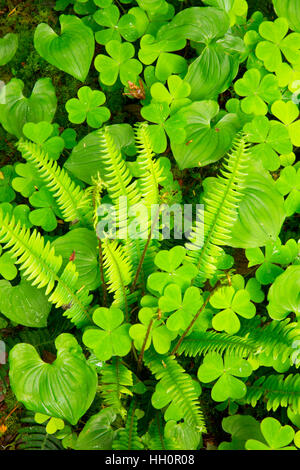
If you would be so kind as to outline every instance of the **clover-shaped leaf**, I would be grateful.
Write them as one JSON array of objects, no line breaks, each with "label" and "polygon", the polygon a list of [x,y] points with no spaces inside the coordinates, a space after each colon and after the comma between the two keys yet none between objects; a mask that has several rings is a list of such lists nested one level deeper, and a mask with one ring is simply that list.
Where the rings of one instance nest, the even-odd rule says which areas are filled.
[{"label": "clover-shaped leaf", "polygon": [[14,190],[19,192],[25,197],[29,197],[33,194],[35,190],[43,186],[44,183],[40,176],[38,171],[32,163],[29,162],[25,164],[20,163],[15,166],[15,171],[18,176],[12,180],[12,186]]},{"label": "clover-shaped leaf", "polygon": [[[176,337],[176,333],[171,333],[158,317],[154,309],[145,307],[140,310],[138,317],[141,323],[131,326],[129,333],[134,342],[135,347],[140,350],[144,347],[144,351],[150,348],[152,342],[155,349],[159,354],[165,354],[169,351],[172,340]],[[148,336],[146,343],[145,342],[147,335]]]},{"label": "clover-shaped leaf", "polygon": [[53,231],[57,226],[56,214],[60,218],[61,214],[57,205],[56,201],[51,193],[45,185],[38,191],[36,191],[30,196],[29,201],[31,205],[37,208],[30,213],[29,218],[30,222],[34,225],[42,227],[46,231]]},{"label": "clover-shaped leaf", "polygon": [[281,95],[278,85],[277,78],[271,74],[267,74],[262,78],[260,71],[253,67],[252,69],[248,70],[241,79],[237,80],[234,86],[236,93],[240,96],[245,97],[241,103],[242,110],[247,114],[266,115],[268,111],[268,107],[266,103],[270,104],[280,99]]},{"label": "clover-shaped leaf", "polygon": [[181,116],[177,116],[175,115],[169,118],[170,110],[168,103],[152,101],[152,103],[142,108],[141,113],[144,118],[154,124],[149,124],[149,131],[154,151],[157,153],[163,153],[167,147],[167,140],[166,133],[174,143],[181,144],[185,139],[186,134],[185,129],[186,120]]},{"label": "clover-shaped leaf", "polygon": [[187,98],[190,94],[191,90],[190,84],[182,80],[179,76],[175,75],[170,75],[167,81],[168,89],[161,83],[159,82],[154,83],[151,88],[151,94],[154,100],[159,103],[166,102],[170,107],[170,113],[171,115],[184,106],[191,103],[191,100]]},{"label": "clover-shaped leaf", "polygon": [[35,413],[34,419],[38,424],[42,424],[48,421],[47,425],[46,426],[46,433],[50,434],[54,434],[57,431],[64,429],[65,425],[63,420],[59,418],[50,417],[47,415],[40,413]]},{"label": "clover-shaped leaf", "polygon": [[289,30],[288,21],[284,18],[277,18],[274,22],[266,21],[261,24],[259,28],[259,34],[266,40],[261,42],[257,45],[256,52],[257,57],[264,62],[266,69],[272,72],[276,71],[278,67],[282,64],[282,53],[290,63],[297,63],[300,59],[300,33],[292,33],[286,36]]},{"label": "clover-shaped leaf", "polygon": [[95,37],[97,42],[104,45],[113,40],[121,41],[121,36],[127,41],[131,42],[135,41],[144,34],[149,23],[148,17],[142,9],[138,7],[131,8],[128,12],[120,17],[119,9],[115,5],[111,5],[96,12],[93,17],[98,24],[104,27],[104,29],[97,31]]},{"label": "clover-shaped leaf", "polygon": [[182,289],[186,289],[190,284],[191,280],[197,275],[197,269],[194,264],[186,262],[181,266],[186,256],[186,251],[184,247],[177,246],[169,250],[162,250],[158,252],[155,258],[155,265],[164,272],[153,273],[148,277],[147,284],[148,289],[151,291],[162,294],[164,288],[167,284],[174,283],[179,285]]},{"label": "clover-shaped leaf", "polygon": [[279,191],[282,195],[287,196],[285,200],[285,209],[288,217],[292,216],[295,213],[300,213],[300,168],[296,169],[296,168],[292,166],[288,166],[281,171],[279,179],[276,182],[276,186]]},{"label": "clover-shaped leaf", "polygon": [[300,146],[300,120],[298,119],[299,115],[299,110],[297,105],[291,101],[286,102],[281,100],[276,100],[278,101],[274,102],[271,108],[272,114],[276,117],[285,125],[289,132],[290,138],[294,146]]},{"label": "clover-shaped leaf", "polygon": [[166,324],[169,330],[176,331],[186,328],[190,323],[203,303],[203,299],[201,298],[199,289],[195,287],[189,287],[185,292],[182,299],[181,287],[176,284],[170,284],[165,288],[163,296],[159,300],[159,307],[162,312],[174,312],[169,317]]},{"label": "clover-shaped leaf", "polygon": [[11,186],[12,179],[15,173],[14,170],[13,166],[9,165],[6,165],[1,168],[0,173],[0,202],[8,202],[8,203],[14,200],[15,198],[15,192]]},{"label": "clover-shaped leaf", "polygon": [[255,317],[256,310],[255,306],[250,300],[250,295],[248,291],[244,289],[239,290],[236,292],[233,286],[226,286],[217,290],[212,296],[210,300],[210,303],[215,309],[223,309],[213,317],[212,324],[217,331],[225,331],[229,334],[234,334],[238,332],[240,328],[240,322],[238,315],[248,319]]},{"label": "clover-shaped leaf", "polygon": [[61,153],[64,148],[65,144],[63,138],[56,135],[55,126],[46,121],[42,121],[38,123],[29,122],[24,125],[23,129],[23,133],[26,137],[42,147],[42,148],[48,155],[52,159],[56,160],[60,157]]},{"label": "clover-shaped leaf", "polygon": [[288,154],[294,149],[290,140],[289,133],[285,126],[277,121],[269,121],[267,117],[263,116],[256,116],[252,122],[248,123],[244,126],[244,130],[250,142],[259,144],[252,147],[252,155],[262,160],[265,169],[272,171],[276,171],[280,166],[280,160],[277,154]]},{"label": "clover-shaped leaf", "polygon": [[163,53],[167,53],[180,50],[184,48],[187,40],[180,38],[178,39],[157,41],[153,35],[147,34],[143,36],[140,42],[140,49],[138,54],[139,58],[145,65],[149,65],[156,61]]},{"label": "clover-shaped leaf", "polygon": [[99,54],[95,60],[95,67],[100,73],[100,79],[103,84],[111,86],[116,82],[119,75],[120,75],[120,79],[123,85],[127,85],[129,81],[136,82],[138,76],[142,71],[142,66],[140,62],[133,58],[135,51],[134,46],[128,42],[124,43],[114,40],[107,42],[105,47],[108,55]]},{"label": "clover-shaped leaf", "polygon": [[244,359],[226,354],[224,360],[220,354],[210,353],[205,356],[203,363],[199,368],[198,373],[199,380],[204,383],[209,383],[217,380],[212,389],[211,393],[212,399],[218,402],[222,402],[230,398],[234,400],[241,399],[246,393],[247,388],[243,381],[236,378],[237,377],[249,377],[252,372],[252,366]]},{"label": "clover-shaped leaf", "polygon": [[262,434],[266,442],[257,441],[259,440],[251,439],[247,440],[245,446],[247,450],[296,450],[296,447],[288,445],[294,440],[295,432],[291,426],[287,425],[281,426],[280,422],[276,419],[271,417],[267,417],[262,421],[260,426]]},{"label": "clover-shaped leaf", "polygon": [[96,309],[93,315],[93,321],[101,328],[92,328],[85,331],[83,335],[83,341],[86,346],[92,349],[99,360],[104,361],[108,360],[113,356],[125,356],[129,353],[131,346],[131,340],[129,334],[130,325],[126,323],[123,323],[124,315],[120,309],[111,307],[110,309],[102,307],[97,309]]},{"label": "clover-shaped leaf", "polygon": [[86,119],[88,125],[94,128],[98,128],[102,126],[102,124],[110,118],[110,112],[108,108],[101,105],[105,102],[106,98],[104,93],[98,90],[91,90],[90,87],[85,86],[80,88],[78,92],[78,99],[74,98],[67,101],[66,105],[66,109],[69,115],[69,120],[73,123],[78,124],[83,123]]},{"label": "clover-shaped leaf", "polygon": [[271,284],[284,270],[279,265],[286,266],[292,262],[297,255],[298,248],[295,240],[291,239],[283,246],[280,240],[275,241],[268,241],[265,248],[265,253],[259,248],[254,248],[246,249],[246,256],[249,261],[249,267],[260,265],[256,272],[256,279],[263,285]]},{"label": "clover-shaped leaf", "polygon": [[14,218],[16,222],[20,222],[21,225],[27,228],[31,228],[33,226],[32,225],[29,219],[30,209],[27,204],[19,204],[13,207],[11,204],[7,203],[1,203],[0,207],[4,214],[8,213],[10,217],[14,217]]}]

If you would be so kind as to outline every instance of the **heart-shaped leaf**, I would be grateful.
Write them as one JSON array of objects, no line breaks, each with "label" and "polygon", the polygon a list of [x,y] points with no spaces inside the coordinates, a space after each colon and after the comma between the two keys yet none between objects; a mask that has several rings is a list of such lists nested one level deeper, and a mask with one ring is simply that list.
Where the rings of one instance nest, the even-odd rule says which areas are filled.
[{"label": "heart-shaped leaf", "polygon": [[34,45],[39,55],[51,64],[81,81],[84,82],[88,74],[93,57],[95,46],[93,31],[83,23],[78,17],[71,15],[61,15],[59,19],[61,26],[61,36],[57,35],[50,26],[45,23],[39,24],[35,32],[34,39]]},{"label": "heart-shaped leaf", "polygon": [[57,357],[52,364],[45,363],[39,356],[34,347],[29,344],[20,343],[13,347],[9,354],[10,374],[9,372],[10,383],[18,401],[23,403],[28,410],[44,414],[49,416],[66,420],[73,425],[77,423],[80,417],[87,411],[95,397],[97,385],[97,375],[95,370],[86,360],[74,336],[64,333],[57,337],[55,343],[57,350]]},{"label": "heart-shaped leaf", "polygon": [[34,86],[30,97],[26,98],[23,94],[24,83],[21,80],[14,78],[5,86],[0,96],[0,122],[6,131],[14,135],[19,138],[23,136],[23,125],[28,122],[38,123],[42,121],[51,122],[55,114],[57,102],[55,91],[52,82],[49,78],[43,78],[38,80]]}]

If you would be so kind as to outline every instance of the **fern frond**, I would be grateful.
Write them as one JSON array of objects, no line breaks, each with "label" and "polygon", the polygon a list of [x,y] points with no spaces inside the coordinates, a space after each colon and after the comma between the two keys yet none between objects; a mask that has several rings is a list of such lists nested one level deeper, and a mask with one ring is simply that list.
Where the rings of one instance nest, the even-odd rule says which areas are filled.
[{"label": "fern frond", "polygon": [[114,305],[120,308],[124,308],[128,317],[128,306],[130,303],[128,297],[129,293],[127,287],[132,280],[133,276],[130,260],[127,256],[124,247],[114,240],[103,239],[102,244],[104,265],[105,273],[107,277],[108,291],[114,293]]},{"label": "fern frond", "polygon": [[185,421],[200,432],[205,432],[205,424],[197,395],[190,376],[185,371],[177,362],[173,356],[160,356],[147,351],[144,356],[144,360],[145,364],[151,371],[155,375],[156,379],[160,381],[163,389],[165,389],[175,406],[182,410]]},{"label": "fern frond", "polygon": [[238,136],[235,140],[220,175],[216,180],[214,188],[205,198],[205,211],[199,210],[196,224],[191,234],[189,243],[186,244],[189,259],[198,266],[199,272],[194,282],[200,285],[207,279],[211,279],[216,271],[217,260],[221,253],[221,246],[226,245],[231,235],[231,229],[237,218],[239,203],[241,199],[245,185],[245,181],[247,174],[247,162],[249,158],[248,145],[244,136]]},{"label": "fern frond", "polygon": [[56,439],[53,435],[47,434],[45,425],[38,425],[32,416],[28,416],[20,419],[21,423],[25,425],[19,429],[17,439],[21,443],[18,445],[18,449],[23,450],[44,450],[48,451],[53,450],[64,450],[60,440]]},{"label": "fern frond", "polygon": [[184,354],[188,356],[194,357],[198,355],[204,355],[210,352],[215,352],[221,354],[224,352],[233,353],[238,356],[243,357],[252,354],[256,354],[257,350],[257,345],[255,341],[248,338],[245,338],[224,333],[218,333],[214,331],[205,331],[207,332],[198,331],[192,333],[184,339],[179,347],[178,352],[180,354]]},{"label": "fern frond", "polygon": [[143,122],[136,125],[135,130],[135,134],[136,146],[138,150],[138,155],[136,161],[137,162],[142,176],[139,179],[140,188],[144,203],[150,208],[152,204],[159,204],[159,183],[165,179],[162,175],[163,169],[159,166],[159,162],[154,160],[154,154],[150,137],[149,126],[147,123]]},{"label": "fern frond", "polygon": [[122,400],[122,395],[128,395],[132,396],[132,393],[129,389],[133,384],[132,372],[124,365],[123,365],[118,357],[113,357],[110,365],[109,363],[104,363],[101,373],[100,387],[103,400],[105,405],[113,407],[116,412],[120,414],[124,418],[126,415],[126,411],[122,405],[121,398]]},{"label": "fern frond", "polygon": [[155,418],[150,424],[148,432],[148,436],[149,442],[147,446],[150,450],[179,450],[178,446],[175,441],[170,439],[165,436],[163,421],[162,416],[160,412],[156,411]]},{"label": "fern frond", "polygon": [[55,198],[65,221],[68,222],[80,221],[83,225],[91,225],[92,212],[87,195],[71,179],[64,169],[60,168],[56,161],[52,160],[48,156],[38,145],[28,141],[20,140],[17,145],[18,150],[21,152],[23,157],[29,162],[33,163],[40,175]]},{"label": "fern frond", "polygon": [[141,196],[137,186],[137,182],[132,180],[132,176],[126,163],[122,156],[121,152],[117,147],[108,129],[107,128],[99,130],[99,143],[101,150],[101,157],[103,161],[105,170],[103,178],[107,186],[108,193],[115,206],[117,223],[120,230],[127,227],[127,208],[131,207],[137,204],[141,201]]},{"label": "fern frond", "polygon": [[245,328],[245,335],[238,336],[225,333],[218,333],[214,331],[208,331],[204,332],[198,331],[191,334],[183,340],[178,350],[179,354],[184,354],[188,356],[204,355],[210,352],[216,352],[220,354],[224,352],[232,353],[240,357],[251,356],[257,356],[262,353],[272,356],[274,360],[279,359],[284,363],[295,351],[295,341],[300,338],[300,330],[297,323],[289,323],[289,319],[281,322],[273,321],[262,329],[261,327],[252,329]]},{"label": "fern frond", "polygon": [[247,394],[242,401],[255,407],[258,401],[262,398],[267,402],[267,410],[277,410],[279,406],[284,407],[290,406],[296,414],[300,414],[300,376],[291,374],[285,378],[281,373],[280,375],[271,375],[267,377],[263,376],[251,385],[248,385]]},{"label": "fern frond", "polygon": [[69,262],[65,268],[61,276],[58,275],[62,264],[62,257],[56,255],[53,247],[51,247],[50,242],[45,243],[44,239],[35,229],[31,232],[26,228],[21,226],[20,222],[15,223],[14,217],[9,221],[9,214],[4,215],[0,208],[0,243],[5,244],[5,249],[7,249],[13,258],[16,259],[15,263],[20,265],[20,269],[26,278],[30,283],[38,288],[46,287],[46,295],[52,294],[49,300],[57,307],[65,305],[67,309],[64,315],[79,327],[83,326],[90,323],[90,318],[86,308],[93,298],[88,295],[88,290],[84,287],[78,290],[78,273],[73,262]]},{"label": "fern frond", "polygon": [[135,414],[136,407],[134,403],[131,403],[128,412],[125,428],[121,429],[118,434],[117,439],[114,440],[112,446],[113,450],[143,450],[144,447],[138,434],[137,429],[137,417]]}]

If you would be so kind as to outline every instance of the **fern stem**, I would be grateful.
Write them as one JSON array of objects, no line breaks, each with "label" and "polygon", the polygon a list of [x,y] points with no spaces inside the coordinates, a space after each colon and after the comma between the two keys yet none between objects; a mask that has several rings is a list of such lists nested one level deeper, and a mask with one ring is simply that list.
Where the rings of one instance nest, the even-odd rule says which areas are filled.
[{"label": "fern stem", "polygon": [[150,320],[146,333],[143,343],[142,348],[138,359],[137,370],[137,374],[140,370],[141,366],[145,350],[146,345],[150,334],[153,323],[153,319]]}]

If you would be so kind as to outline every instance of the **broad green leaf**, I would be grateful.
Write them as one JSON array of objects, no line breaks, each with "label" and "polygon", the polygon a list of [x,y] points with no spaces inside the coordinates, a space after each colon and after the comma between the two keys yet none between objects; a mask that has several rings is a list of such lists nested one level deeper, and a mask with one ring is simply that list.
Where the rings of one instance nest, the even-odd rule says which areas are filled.
[{"label": "broad green leaf", "polygon": [[28,98],[23,95],[24,84],[20,79],[13,78],[8,84],[4,86],[3,93],[0,97],[0,121],[6,131],[14,135],[19,138],[23,136],[23,127],[25,123],[30,122],[38,123],[42,121],[51,122],[55,114],[57,102],[54,88],[50,79],[46,78],[39,79],[34,86],[30,97]]},{"label": "broad green leaf", "polygon": [[233,114],[219,114],[219,107],[217,102],[211,100],[195,102],[182,108],[173,116],[187,122],[186,129],[186,138],[184,143],[177,143],[171,137],[171,147],[175,158],[178,164],[180,169],[192,168],[194,167],[205,166],[218,160],[223,157],[230,148],[234,137],[239,129],[240,124],[237,115]]},{"label": "broad green leaf", "polygon": [[61,28],[61,34],[57,35],[50,26],[45,23],[39,24],[35,32],[34,39],[34,44],[36,49],[40,56],[53,65],[63,71],[71,75],[82,82],[84,82],[88,74],[94,53],[95,44],[94,43],[94,36],[92,30],[83,23],[78,17],[71,15],[62,15],[59,17]]},{"label": "broad green leaf", "polygon": [[18,34],[9,33],[4,36],[4,37],[0,38],[0,66],[3,66],[7,64],[14,56],[18,48]]},{"label": "broad green leaf", "polygon": [[258,441],[251,439],[246,442],[246,450],[281,450],[285,449],[296,450],[295,446],[286,447],[293,441],[295,433],[292,427],[288,425],[282,426],[279,421],[271,417],[269,417],[264,419],[261,423],[261,431],[267,443],[267,445]]},{"label": "broad green leaf", "polygon": [[23,279],[19,285],[13,286],[8,281],[2,280],[0,282],[0,313],[4,315],[12,321],[21,325],[36,328],[41,328],[47,326],[47,318],[51,309],[51,305],[48,301],[44,293],[44,291],[33,286],[24,280]]},{"label": "broad green leaf", "polygon": [[114,432],[111,425],[116,419],[116,415],[112,408],[105,408],[98,413],[89,418],[89,419],[83,428],[78,437],[75,445],[73,448],[76,450],[111,450],[112,443],[114,435]]},{"label": "broad green leaf", "polygon": [[35,348],[31,344],[20,343],[14,346],[9,355],[10,373],[10,384],[18,400],[29,410],[65,420],[74,426],[83,414],[87,411],[95,397],[97,385],[97,375],[95,369],[88,364],[74,336],[64,333],[56,338],[55,343],[57,350],[57,357],[52,364],[45,363],[39,356]]},{"label": "broad green leaf", "polygon": [[289,313],[294,312],[298,317],[300,314],[300,268],[299,264],[294,266],[289,266],[284,273],[277,277],[269,291],[268,298],[269,303],[267,308],[270,316],[276,320],[283,320]]}]

